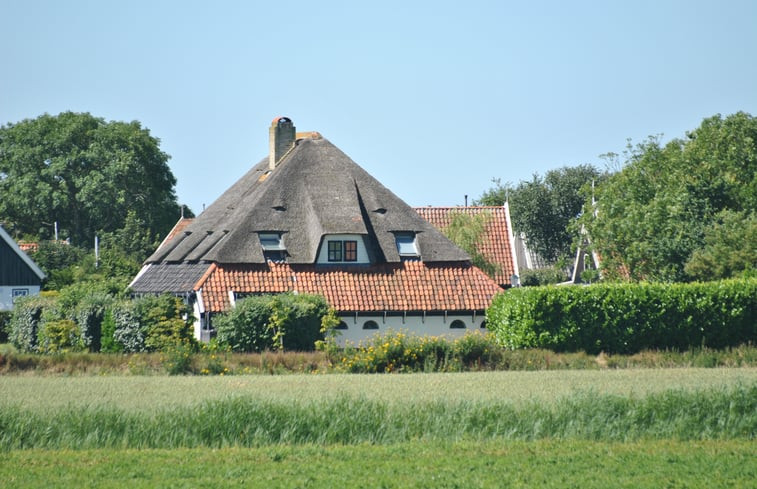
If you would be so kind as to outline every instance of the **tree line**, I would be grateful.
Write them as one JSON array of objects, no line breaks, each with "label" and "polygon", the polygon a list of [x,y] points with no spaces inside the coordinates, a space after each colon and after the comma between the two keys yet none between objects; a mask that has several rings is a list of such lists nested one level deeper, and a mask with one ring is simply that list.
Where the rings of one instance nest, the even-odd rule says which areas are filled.
[{"label": "tree line", "polygon": [[530,247],[559,268],[571,261],[580,242],[600,255],[603,280],[623,281],[678,282],[713,280],[753,274],[757,268],[757,119],[743,111],[724,117],[718,115],[704,119],[699,127],[665,144],[656,136],[636,145],[629,143],[622,155],[609,153],[601,156],[609,163],[604,170],[588,164],[548,171],[544,177],[535,174],[531,180],[514,185],[498,180],[473,203],[483,205],[502,205],[508,200],[515,231],[525,235]]}]

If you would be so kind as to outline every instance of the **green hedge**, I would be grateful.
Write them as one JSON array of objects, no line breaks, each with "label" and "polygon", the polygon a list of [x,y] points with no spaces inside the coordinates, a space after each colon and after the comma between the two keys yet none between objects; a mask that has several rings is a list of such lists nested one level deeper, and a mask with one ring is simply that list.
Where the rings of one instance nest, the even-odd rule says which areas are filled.
[{"label": "green hedge", "polygon": [[541,287],[512,289],[495,297],[487,313],[487,326],[504,346],[511,348],[543,348],[555,351],[575,351],[619,353],[633,353],[648,349],[672,349],[685,350],[695,347],[723,348],[757,341],[757,279],[742,279],[717,282],[682,284],[600,284],[589,286]]},{"label": "green hedge", "polygon": [[258,352],[268,350],[280,350],[313,351],[316,342],[325,339],[321,330],[322,319],[329,311],[329,305],[322,296],[306,294],[297,295],[287,293],[274,295],[252,296],[239,300],[233,309],[214,317],[213,322],[217,332],[217,339],[220,344],[229,347],[236,352]]}]

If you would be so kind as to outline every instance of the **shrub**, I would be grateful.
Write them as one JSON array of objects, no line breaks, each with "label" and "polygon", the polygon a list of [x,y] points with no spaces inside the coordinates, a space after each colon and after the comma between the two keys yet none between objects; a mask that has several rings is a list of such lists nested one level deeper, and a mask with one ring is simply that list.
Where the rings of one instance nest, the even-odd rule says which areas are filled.
[{"label": "shrub", "polygon": [[123,351],[129,353],[136,353],[148,351],[145,345],[145,333],[144,329],[140,323],[134,302],[130,300],[124,300],[114,304],[112,311],[114,325],[113,338],[114,343]]},{"label": "shrub", "polygon": [[235,308],[214,318],[214,325],[216,329],[218,342],[238,352],[257,352],[280,349],[308,351],[313,350],[317,341],[323,340],[322,319],[329,311],[328,303],[320,296],[305,294],[280,294],[272,296],[253,296],[239,300]]},{"label": "shrub", "polygon": [[401,332],[390,331],[382,335],[376,335],[356,346],[348,344],[343,350],[328,350],[332,362],[338,370],[355,373],[408,372],[436,372],[493,369],[501,362],[503,352],[493,336],[474,332],[452,341],[442,337],[418,336]]},{"label": "shrub", "polygon": [[501,344],[509,348],[544,348],[556,351],[577,351],[619,353],[633,353],[646,349],[673,349],[684,350],[697,347],[723,348],[756,341],[757,329],[754,318],[757,313],[757,279],[745,279],[719,282],[687,284],[604,284],[585,287],[544,287],[515,289],[496,296],[487,312],[487,326],[497,337]]},{"label": "shrub", "polygon": [[41,326],[44,309],[53,306],[55,299],[50,297],[40,296],[29,296],[20,298],[15,302],[9,325],[9,339],[12,344],[22,352],[33,352],[37,351],[38,341],[38,334]]},{"label": "shrub", "polygon": [[10,326],[10,320],[12,312],[10,311],[0,311],[0,343],[8,343],[8,338]]},{"label": "shrub", "polygon": [[45,322],[39,331],[38,346],[39,351],[43,353],[64,353],[70,351],[77,351],[83,349],[85,345],[80,333],[80,329],[75,322],[65,319]]},{"label": "shrub", "polygon": [[525,270],[521,273],[520,280],[521,285],[526,286],[540,286],[559,283],[568,280],[565,271],[553,267],[551,268],[543,268],[539,269]]},{"label": "shrub", "polygon": [[150,351],[161,351],[183,343],[194,344],[195,340],[193,334],[190,311],[180,298],[167,294],[157,296],[146,296],[136,300],[134,304],[134,310],[137,320],[140,325],[140,330],[144,335],[144,346]]},{"label": "shrub", "polygon": [[114,353],[123,351],[123,347],[114,337],[116,326],[113,307],[110,308],[105,311],[101,326],[101,344],[100,351],[106,353]]},{"label": "shrub", "polygon": [[74,311],[75,320],[80,330],[83,345],[91,351],[96,352],[101,351],[101,343],[102,325],[106,312],[113,302],[113,297],[104,292],[99,291],[95,291],[84,296],[77,304]]}]

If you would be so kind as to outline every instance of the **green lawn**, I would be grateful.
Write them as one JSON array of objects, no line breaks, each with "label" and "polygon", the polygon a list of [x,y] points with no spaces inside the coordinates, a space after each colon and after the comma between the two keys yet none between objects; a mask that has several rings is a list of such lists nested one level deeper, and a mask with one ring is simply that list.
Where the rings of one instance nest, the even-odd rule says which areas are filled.
[{"label": "green lawn", "polygon": [[757,452],[753,442],[743,441],[608,443],[578,441],[490,442],[425,443],[419,442],[382,446],[279,446],[250,449],[186,450],[10,451],[0,456],[0,478],[5,489],[28,488],[198,488],[479,488],[662,488],[753,488],[757,479]]}]

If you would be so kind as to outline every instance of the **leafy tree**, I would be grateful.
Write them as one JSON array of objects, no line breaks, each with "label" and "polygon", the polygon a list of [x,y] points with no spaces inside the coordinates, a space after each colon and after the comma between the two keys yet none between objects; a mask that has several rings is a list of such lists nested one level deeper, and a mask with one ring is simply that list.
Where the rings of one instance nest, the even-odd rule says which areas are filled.
[{"label": "leafy tree", "polygon": [[503,205],[508,199],[514,230],[525,234],[528,240],[529,246],[548,261],[554,262],[561,258],[569,257],[576,233],[570,224],[581,214],[585,200],[585,194],[581,190],[588,188],[592,182],[601,180],[607,176],[591,165],[580,165],[575,167],[565,167],[548,171],[544,177],[534,174],[532,180],[520,182],[515,188],[508,184],[502,185],[499,180],[494,180],[495,186],[484,193],[475,204],[482,205]]},{"label": "leafy tree", "polygon": [[461,212],[453,212],[451,215],[450,223],[443,231],[446,236],[454,243],[471,256],[471,262],[489,276],[492,277],[500,271],[498,264],[491,262],[480,252],[479,247],[482,240],[491,216],[486,213],[481,213],[472,215]]},{"label": "leafy tree", "polygon": [[[724,118],[718,115],[704,120],[700,127],[688,134],[686,139],[675,139],[664,146],[654,137],[634,147],[628,145],[625,167],[597,188],[597,216],[592,212],[584,213],[582,220],[602,258],[603,275],[608,278],[673,282],[707,275],[701,267],[706,253],[697,251],[709,246],[710,254],[717,249],[725,254],[716,259],[729,261],[732,248],[727,244],[736,227],[732,214],[729,219],[723,211],[734,211],[744,218],[757,210],[757,119],[741,112]],[[688,276],[685,267],[692,259],[691,263]],[[718,216],[725,220],[718,225]],[[722,246],[714,245],[719,239]],[[734,273],[723,269],[721,273]]]},{"label": "leafy tree", "polygon": [[160,150],[159,141],[137,122],[109,122],[86,113],[65,112],[55,116],[45,115],[0,127],[0,211],[0,220],[16,235],[30,235],[49,240],[57,221],[62,238],[69,238],[73,244],[90,247],[98,231],[112,233],[124,228],[129,211],[148,229],[162,236],[168,232],[180,214],[174,188],[176,180],[167,164],[169,156]]},{"label": "leafy tree", "polygon": [[704,246],[694,251],[690,259],[685,265],[684,270],[689,277],[702,281],[729,278],[743,273],[757,270],[757,213],[738,212],[730,210],[725,210],[718,214],[713,225],[705,229],[704,238]]}]

